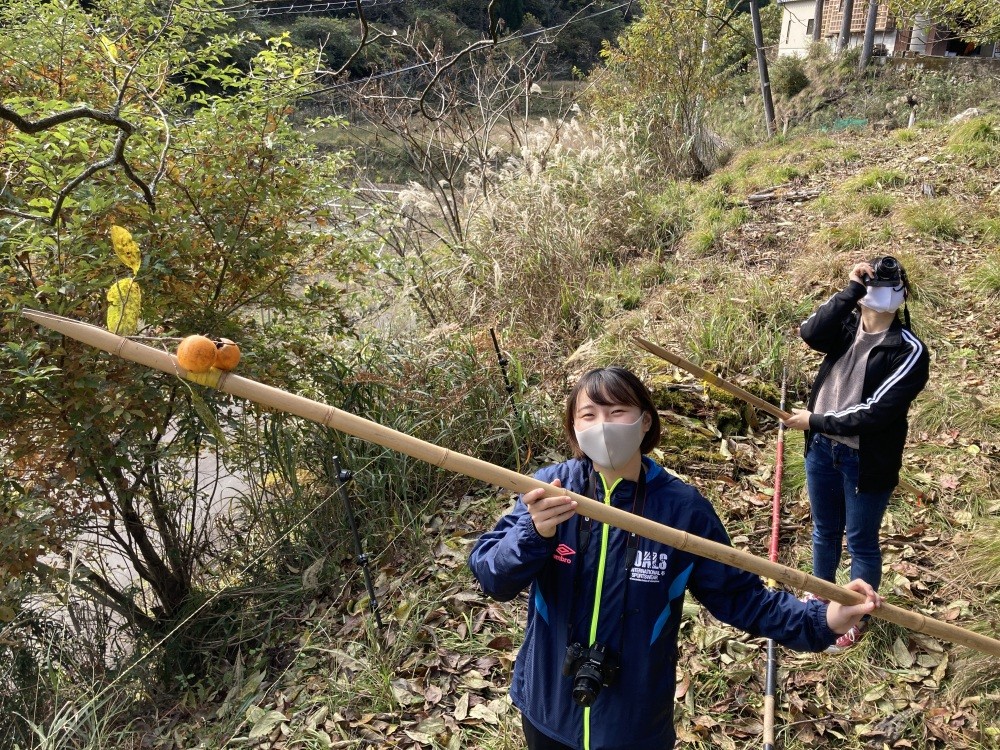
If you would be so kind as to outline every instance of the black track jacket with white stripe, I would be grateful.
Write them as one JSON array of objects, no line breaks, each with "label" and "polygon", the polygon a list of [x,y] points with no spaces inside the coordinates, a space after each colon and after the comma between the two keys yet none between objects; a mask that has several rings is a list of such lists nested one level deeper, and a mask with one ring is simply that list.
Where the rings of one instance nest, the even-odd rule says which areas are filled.
[{"label": "black track jacket with white stripe", "polygon": [[[896,318],[890,327],[882,343],[871,351],[867,362],[861,402],[834,412],[812,413],[805,439],[805,452],[808,453],[812,433],[859,436],[859,474],[858,491],[875,491],[893,488],[898,482],[907,430],[907,411],[912,401],[923,388],[929,378],[929,354],[925,345]],[[835,363],[854,342],[861,317],[857,304],[867,291],[862,285],[852,280],[846,288],[832,297],[800,326],[800,336],[812,349],[826,353],[810,395],[808,407],[811,412],[819,391]]]}]

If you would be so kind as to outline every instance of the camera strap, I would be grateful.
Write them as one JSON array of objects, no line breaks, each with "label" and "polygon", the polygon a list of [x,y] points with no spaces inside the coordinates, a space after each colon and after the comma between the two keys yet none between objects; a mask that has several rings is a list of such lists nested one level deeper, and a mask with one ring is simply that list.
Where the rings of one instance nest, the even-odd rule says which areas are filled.
[{"label": "camera strap", "polygon": [[[639,540],[637,533],[630,532],[626,548],[624,571],[625,581],[622,606],[621,619],[623,622],[627,610],[630,575],[630,571],[636,557]],[[591,541],[594,523],[593,519],[577,515],[578,559],[582,561]],[[567,644],[572,642],[572,634],[575,617],[575,606],[579,598],[582,581],[582,564],[577,566],[574,572],[573,592],[567,624]],[[641,517],[643,516],[646,496],[646,476],[645,465],[640,470],[632,512]],[[596,472],[591,471],[588,481],[586,495],[592,499],[597,500],[596,486]],[[620,636],[619,655],[624,641],[624,621],[622,624]]]}]

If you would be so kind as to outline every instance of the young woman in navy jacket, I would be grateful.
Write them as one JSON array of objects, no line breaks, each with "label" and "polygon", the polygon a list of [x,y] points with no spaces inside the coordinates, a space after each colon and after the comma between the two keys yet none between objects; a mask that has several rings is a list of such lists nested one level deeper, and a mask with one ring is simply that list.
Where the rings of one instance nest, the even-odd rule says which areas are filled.
[{"label": "young woman in navy jacket", "polygon": [[[849,587],[867,596],[864,602],[854,606],[798,601],[792,594],[768,589],[756,575],[637,536],[576,514],[575,501],[566,496],[544,497],[544,489],[521,495],[512,511],[476,542],[469,564],[487,595],[506,602],[528,588],[528,627],[514,667],[510,697],[521,712],[528,750],[664,750],[674,745],[673,709],[678,636],[685,590],[689,590],[715,617],[757,636],[765,636],[796,650],[820,651],[882,602],[871,586],[856,580]],[[729,544],[729,538],[709,501],[644,455],[660,441],[660,421],[649,392],[634,374],[619,367],[591,370],[578,381],[567,400],[564,427],[575,458],[537,471],[539,479],[713,541]]]}]

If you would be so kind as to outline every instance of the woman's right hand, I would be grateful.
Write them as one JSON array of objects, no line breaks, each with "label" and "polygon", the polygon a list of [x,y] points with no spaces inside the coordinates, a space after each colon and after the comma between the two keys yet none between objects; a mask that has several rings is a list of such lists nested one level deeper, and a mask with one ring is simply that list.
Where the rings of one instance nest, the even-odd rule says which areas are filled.
[{"label": "woman's right hand", "polygon": [[[522,500],[528,509],[535,527],[540,536],[547,538],[553,537],[559,524],[571,518],[576,512],[577,502],[568,496],[545,496],[547,489],[539,488],[523,494]],[[555,479],[551,484],[556,487],[561,487],[560,479]]]},{"label": "woman's right hand", "polygon": [[854,265],[850,274],[850,280],[861,284],[866,285],[865,279],[874,277],[874,270],[869,262],[863,261]]}]

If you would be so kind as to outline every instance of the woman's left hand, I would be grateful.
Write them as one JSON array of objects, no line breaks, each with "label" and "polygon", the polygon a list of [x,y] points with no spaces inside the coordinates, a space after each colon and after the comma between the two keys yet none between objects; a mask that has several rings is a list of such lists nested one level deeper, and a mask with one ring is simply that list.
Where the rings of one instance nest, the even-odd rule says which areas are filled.
[{"label": "woman's left hand", "polygon": [[881,606],[884,600],[868,583],[861,579],[855,579],[844,587],[862,594],[866,597],[863,602],[852,605],[845,605],[831,601],[828,606],[826,615],[827,623],[831,630],[839,634],[845,633],[852,627],[858,624],[862,618]]},{"label": "woman's left hand", "polygon": [[809,429],[809,419],[812,413],[811,411],[796,408],[792,410],[791,416],[781,421],[785,427],[804,431]]}]

